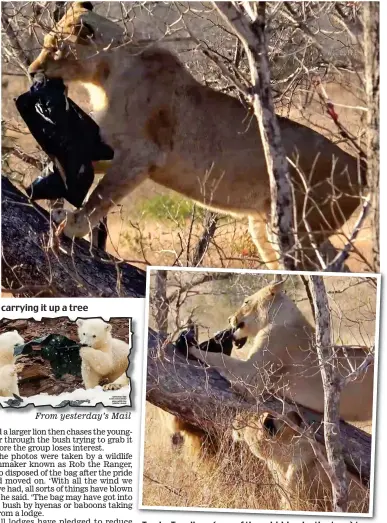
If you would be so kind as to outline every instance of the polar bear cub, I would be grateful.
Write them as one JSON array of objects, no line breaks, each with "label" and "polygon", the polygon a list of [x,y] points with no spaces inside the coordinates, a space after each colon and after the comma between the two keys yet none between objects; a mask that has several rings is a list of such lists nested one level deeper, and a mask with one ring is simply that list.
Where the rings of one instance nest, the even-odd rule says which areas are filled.
[{"label": "polar bear cub", "polygon": [[19,395],[18,381],[17,374],[18,367],[16,364],[17,357],[14,356],[14,350],[15,346],[23,344],[24,340],[19,334],[17,330],[10,331],[0,334],[0,397],[12,397],[14,394]]},{"label": "polar bear cub", "polygon": [[82,346],[80,353],[82,361],[81,369],[83,382],[86,389],[94,388],[102,382],[107,380],[108,384],[104,386],[104,390],[115,390],[127,385],[130,382],[126,375],[126,371],[128,367],[129,345],[123,341],[113,338],[111,334],[112,326],[101,319],[78,319],[77,322],[79,339]]}]

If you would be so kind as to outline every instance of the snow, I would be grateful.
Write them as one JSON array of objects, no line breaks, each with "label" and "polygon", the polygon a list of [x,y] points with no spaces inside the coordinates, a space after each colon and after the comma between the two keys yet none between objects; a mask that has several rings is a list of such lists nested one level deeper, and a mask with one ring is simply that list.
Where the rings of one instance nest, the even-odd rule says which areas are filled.
[{"label": "snow", "polygon": [[70,404],[70,406],[77,407],[94,407],[100,404],[104,406],[123,407],[131,407],[131,384],[129,381],[129,385],[113,391],[104,391],[101,386],[86,390],[82,389],[78,389],[70,393],[65,392],[55,396],[44,393],[28,397],[20,398],[24,401],[20,402],[15,398],[0,397],[0,404],[2,408],[25,408],[27,405],[42,406],[63,407],[67,405],[69,401],[74,402],[81,402],[78,404]]}]

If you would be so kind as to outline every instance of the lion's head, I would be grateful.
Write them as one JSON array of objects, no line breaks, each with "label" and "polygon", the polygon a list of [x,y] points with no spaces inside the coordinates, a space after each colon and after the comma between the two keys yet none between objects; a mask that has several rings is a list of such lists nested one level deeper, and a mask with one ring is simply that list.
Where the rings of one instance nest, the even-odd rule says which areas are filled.
[{"label": "lion's head", "polygon": [[235,344],[238,348],[242,348],[248,339],[256,336],[258,332],[264,328],[268,323],[269,317],[268,313],[273,304],[275,297],[281,292],[283,283],[282,281],[267,286],[245,299],[242,305],[233,316],[229,316],[229,322],[234,331],[233,336]]},{"label": "lion's head", "polygon": [[[233,421],[233,427],[232,436],[234,441],[246,441],[250,447],[253,447],[255,455],[259,456],[263,459],[270,458],[276,443],[286,445],[292,442],[293,438],[299,436],[299,432],[293,428],[285,421],[274,416],[270,412],[265,412],[261,414],[246,415],[246,413],[238,414]],[[291,411],[285,415],[296,427],[301,427],[302,423],[302,419],[296,411]]]},{"label": "lion's head", "polygon": [[29,71],[32,75],[38,72],[43,72],[49,77],[61,77],[65,81],[87,81],[92,82],[95,75],[108,75],[107,66],[103,59],[104,55],[119,42],[123,35],[123,30],[120,26],[93,12],[92,2],[73,2],[61,19],[45,37],[43,47],[39,55],[29,67]]}]

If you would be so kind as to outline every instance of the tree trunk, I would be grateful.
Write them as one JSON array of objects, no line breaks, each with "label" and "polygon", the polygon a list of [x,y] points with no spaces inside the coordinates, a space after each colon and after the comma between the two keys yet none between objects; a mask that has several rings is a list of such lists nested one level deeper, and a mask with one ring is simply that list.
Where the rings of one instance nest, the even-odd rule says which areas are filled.
[{"label": "tree trunk", "polygon": [[169,301],[167,297],[167,282],[168,272],[165,270],[157,270],[156,273],[156,279],[154,301],[155,314],[155,318],[158,330],[162,336],[166,337],[168,333],[168,323]]},{"label": "tree trunk", "polygon": [[203,221],[204,229],[203,233],[196,246],[195,249],[192,261],[192,266],[195,267],[202,265],[203,259],[208,250],[209,245],[215,234],[218,220],[218,215],[211,211],[206,211],[205,216]]},{"label": "tree trunk", "polygon": [[[185,358],[178,353],[172,343],[165,342],[164,338],[149,328],[148,344],[146,398],[149,402],[208,432],[220,434],[224,437],[231,436],[231,422],[237,409],[256,412],[257,406],[256,402],[250,403],[231,391],[229,383],[215,371],[208,368],[197,362]],[[340,436],[342,441],[344,458],[349,471],[361,478],[365,485],[369,483],[371,466],[371,436],[363,431],[344,422],[340,422]],[[306,421],[311,424],[316,431],[317,440],[323,444],[324,440],[322,424],[322,415],[308,410],[300,406],[299,410]],[[282,413],[283,404],[278,400],[270,398],[263,404],[269,408]]]},{"label": "tree trunk", "polygon": [[225,21],[229,24],[243,44],[249,63],[252,87],[253,105],[260,131],[270,181],[271,203],[271,227],[273,247],[277,253],[281,268],[292,270],[296,269],[295,257],[294,215],[292,186],[290,180],[288,164],[280,133],[280,129],[276,118],[270,83],[270,73],[265,26],[265,2],[259,2],[257,6],[245,1],[246,7],[237,9],[232,2],[214,2],[217,9]]},{"label": "tree trunk", "polygon": [[333,502],[333,512],[346,512],[348,501],[348,487],[345,464],[342,451],[342,443],[340,435],[340,397],[342,386],[337,357],[331,340],[331,318],[327,294],[322,276],[310,276],[312,286],[311,290],[315,312],[316,334],[316,347],[322,379],[324,392],[324,433],[328,462],[331,468],[329,476],[332,484]]},{"label": "tree trunk", "polygon": [[379,227],[379,162],[380,158],[379,149],[379,119],[380,79],[379,62],[380,64],[379,29],[379,2],[372,1],[363,3],[364,17],[364,31],[365,71],[367,106],[367,180],[371,193],[371,225],[373,244],[373,252],[374,272],[380,272]]},{"label": "tree trunk", "polygon": [[63,236],[53,237],[49,214],[39,206],[31,204],[25,195],[20,192],[6,177],[2,177],[2,287],[18,296],[105,297],[144,297],[146,284],[145,272],[93,247],[83,239],[73,241]]}]

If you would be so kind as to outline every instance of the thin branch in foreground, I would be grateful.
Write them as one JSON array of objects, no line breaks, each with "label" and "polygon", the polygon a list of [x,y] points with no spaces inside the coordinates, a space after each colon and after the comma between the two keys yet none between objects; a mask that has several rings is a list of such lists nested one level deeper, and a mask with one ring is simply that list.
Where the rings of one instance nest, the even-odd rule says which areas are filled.
[{"label": "thin branch in foreground", "polygon": [[10,19],[5,11],[6,7],[3,2],[1,13],[1,21],[3,30],[9,42],[13,56],[14,56],[18,65],[25,73],[28,77],[28,67],[31,62],[29,58],[21,46],[19,41],[12,26]]},{"label": "thin branch in foreground", "polygon": [[348,501],[348,486],[346,474],[346,467],[343,456],[343,452],[340,434],[340,395],[342,386],[336,353],[333,349],[331,337],[331,318],[327,294],[322,276],[310,276],[312,286],[311,290],[315,310],[316,332],[316,347],[324,391],[324,429],[325,443],[329,465],[332,470],[329,476],[332,484],[333,502],[333,511],[338,512],[346,512]]},{"label": "thin branch in foreground", "polygon": [[363,205],[357,220],[353,228],[352,232],[345,245],[332,261],[328,264],[324,270],[326,272],[339,272],[343,271],[344,265],[350,254],[350,252],[353,247],[353,243],[356,239],[369,213],[371,205],[370,202],[370,195],[364,201]]},{"label": "thin branch in foreground", "polygon": [[[266,2],[259,2],[257,9],[243,8],[236,7],[237,4],[229,2],[213,2],[222,17],[231,27],[243,44],[249,64],[251,77],[254,110],[259,126],[270,181],[271,203],[271,219],[272,245],[278,257],[280,268],[294,270],[296,265],[293,255],[295,245],[293,195],[287,160],[281,137],[279,126],[276,117],[271,90],[270,73],[265,25]],[[249,14],[255,18],[250,19]]]}]

